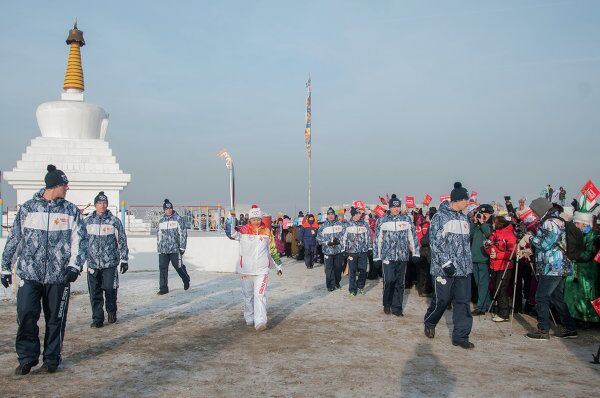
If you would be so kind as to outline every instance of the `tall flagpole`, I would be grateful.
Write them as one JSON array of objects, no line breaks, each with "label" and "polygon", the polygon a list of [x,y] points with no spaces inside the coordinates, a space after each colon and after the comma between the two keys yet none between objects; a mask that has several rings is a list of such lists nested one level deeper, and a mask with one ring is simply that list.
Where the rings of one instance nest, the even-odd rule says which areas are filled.
[{"label": "tall flagpole", "polygon": [[311,157],[309,154],[308,163],[308,212],[311,213]]},{"label": "tall flagpole", "polygon": [[311,79],[310,74],[308,80],[306,84],[307,90],[306,111],[305,122],[306,120],[305,131],[305,143],[307,152],[308,160],[308,212],[311,213]]}]

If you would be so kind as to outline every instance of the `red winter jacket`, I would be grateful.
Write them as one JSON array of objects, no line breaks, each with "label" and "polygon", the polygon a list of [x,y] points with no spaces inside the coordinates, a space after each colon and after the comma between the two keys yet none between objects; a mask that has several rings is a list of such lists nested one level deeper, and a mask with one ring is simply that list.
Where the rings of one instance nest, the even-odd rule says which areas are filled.
[{"label": "red winter jacket", "polygon": [[[486,253],[490,254],[494,250],[496,254],[496,258],[494,259],[490,258],[490,268],[494,271],[503,271],[507,268],[510,269],[514,268],[514,256],[513,249],[517,243],[512,224],[506,227],[498,230],[494,230],[488,239],[493,243],[490,246],[485,248]],[[508,261],[513,253],[512,259],[513,261]]]}]

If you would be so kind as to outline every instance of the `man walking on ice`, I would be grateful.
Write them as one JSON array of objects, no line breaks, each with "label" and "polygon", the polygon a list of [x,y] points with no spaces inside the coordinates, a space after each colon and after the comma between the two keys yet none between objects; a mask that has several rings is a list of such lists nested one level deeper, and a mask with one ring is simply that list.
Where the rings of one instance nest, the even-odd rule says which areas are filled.
[{"label": "man walking on ice", "polygon": [[431,274],[434,279],[434,295],[424,318],[424,333],[429,338],[434,338],[436,326],[451,301],[453,305],[453,321],[452,344],[467,349],[475,348],[469,340],[473,319],[470,311],[472,260],[470,246],[470,226],[467,216],[462,212],[467,208],[469,197],[468,192],[460,182],[456,182],[451,193],[451,202],[445,201],[440,205],[440,209],[432,218],[430,228],[431,268]]},{"label": "man walking on ice", "polygon": [[274,236],[269,226],[262,223],[262,212],[256,205],[252,205],[249,214],[249,223],[236,229],[232,222],[232,216],[228,219],[225,231],[230,239],[239,241],[240,258],[237,267],[237,273],[241,275],[241,283],[244,302],[244,317],[248,326],[254,326],[257,331],[264,331],[267,326],[267,302],[266,291],[268,276],[272,263],[276,263],[278,277],[282,275],[281,262],[275,246]]},{"label": "man walking on ice", "polygon": [[159,256],[159,295],[163,295],[169,293],[168,284],[168,271],[169,263],[171,263],[182,280],[184,286],[184,290],[188,290],[190,285],[190,278],[185,266],[180,260],[184,253],[186,248],[187,238],[187,231],[184,219],[173,209],[173,206],[169,199],[165,199],[163,205],[164,216],[159,220],[159,224],[157,236],[157,244]]},{"label": "man walking on ice", "polygon": [[80,211],[74,204],[64,199],[69,188],[67,176],[53,165],[48,165],[44,187],[20,207],[7,240],[2,259],[1,283],[6,288],[12,283],[11,266],[16,262],[16,272],[20,279],[17,297],[17,323],[16,348],[19,364],[15,371],[15,375],[25,375],[39,363],[40,345],[38,321],[43,307],[45,322],[45,328],[42,369],[49,373],[55,373],[60,363],[70,292],[70,283],[75,282],[81,271],[86,256],[87,244],[87,236]]},{"label": "man walking on ice", "polygon": [[382,261],[384,282],[383,301],[384,313],[403,317],[403,301],[405,286],[405,272],[411,254],[415,258],[420,257],[420,248],[412,218],[406,215],[401,214],[401,202],[394,193],[389,202],[389,214],[385,215],[378,220],[376,225],[374,259]]},{"label": "man walking on ice", "polygon": [[108,198],[102,190],[94,199],[95,210],[85,221],[88,238],[87,264],[88,268],[88,287],[92,309],[92,328],[101,328],[104,323],[104,311],[103,304],[105,303],[109,325],[117,321],[116,315],[117,309],[117,292],[119,284],[119,277],[117,267],[120,263],[120,271],[124,274],[128,269],[128,250],[126,234],[121,221],[108,210]]}]

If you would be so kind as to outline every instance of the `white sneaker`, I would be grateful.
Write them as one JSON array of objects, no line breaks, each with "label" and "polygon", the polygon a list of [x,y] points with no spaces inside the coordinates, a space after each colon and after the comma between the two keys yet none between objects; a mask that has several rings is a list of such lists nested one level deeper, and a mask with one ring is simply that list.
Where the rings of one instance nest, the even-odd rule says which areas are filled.
[{"label": "white sneaker", "polygon": [[266,324],[258,324],[260,325],[256,325],[255,329],[257,330],[255,331],[263,331],[267,329],[267,328]]},{"label": "white sneaker", "polygon": [[506,322],[509,320],[504,318],[503,318],[497,315],[495,315],[492,317],[492,321],[495,322]]}]

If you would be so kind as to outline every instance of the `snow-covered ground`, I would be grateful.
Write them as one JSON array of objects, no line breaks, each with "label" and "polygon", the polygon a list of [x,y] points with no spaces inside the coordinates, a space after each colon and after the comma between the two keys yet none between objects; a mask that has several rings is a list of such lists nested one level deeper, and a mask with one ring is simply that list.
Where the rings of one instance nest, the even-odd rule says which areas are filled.
[{"label": "snow-covered ground", "polygon": [[[301,262],[286,259],[283,278],[271,274],[269,285],[269,328],[262,334],[244,324],[238,276],[231,274],[213,273],[190,268],[192,287],[185,292],[175,272],[170,270],[170,294],[157,297],[158,274],[156,262],[148,258],[142,262],[132,262],[130,271],[122,277],[118,303],[118,323],[99,329],[90,329],[90,306],[84,277],[73,285],[61,369],[52,376],[35,370],[29,375],[17,377],[11,374],[17,364],[14,343],[16,327],[14,302],[0,301],[0,396],[88,397],[145,396],[155,397],[254,396],[310,397],[357,396],[514,396],[597,396],[600,385],[600,365],[590,365],[591,353],[599,347],[600,333],[584,331],[577,340],[530,341],[522,335],[534,324],[533,318],[517,316],[512,336],[508,335],[508,324],[494,324],[489,319],[475,318],[472,339],[477,348],[469,351],[451,346],[448,327],[451,322],[451,313],[447,313],[438,326],[436,339],[430,340],[423,336],[422,319],[428,301],[407,290],[404,318],[385,316],[381,307],[381,281],[367,281],[367,295],[350,298],[347,294],[347,279],[343,280],[343,290],[330,293],[325,290],[322,266],[307,270]],[[44,331],[42,315],[39,328]]]}]

